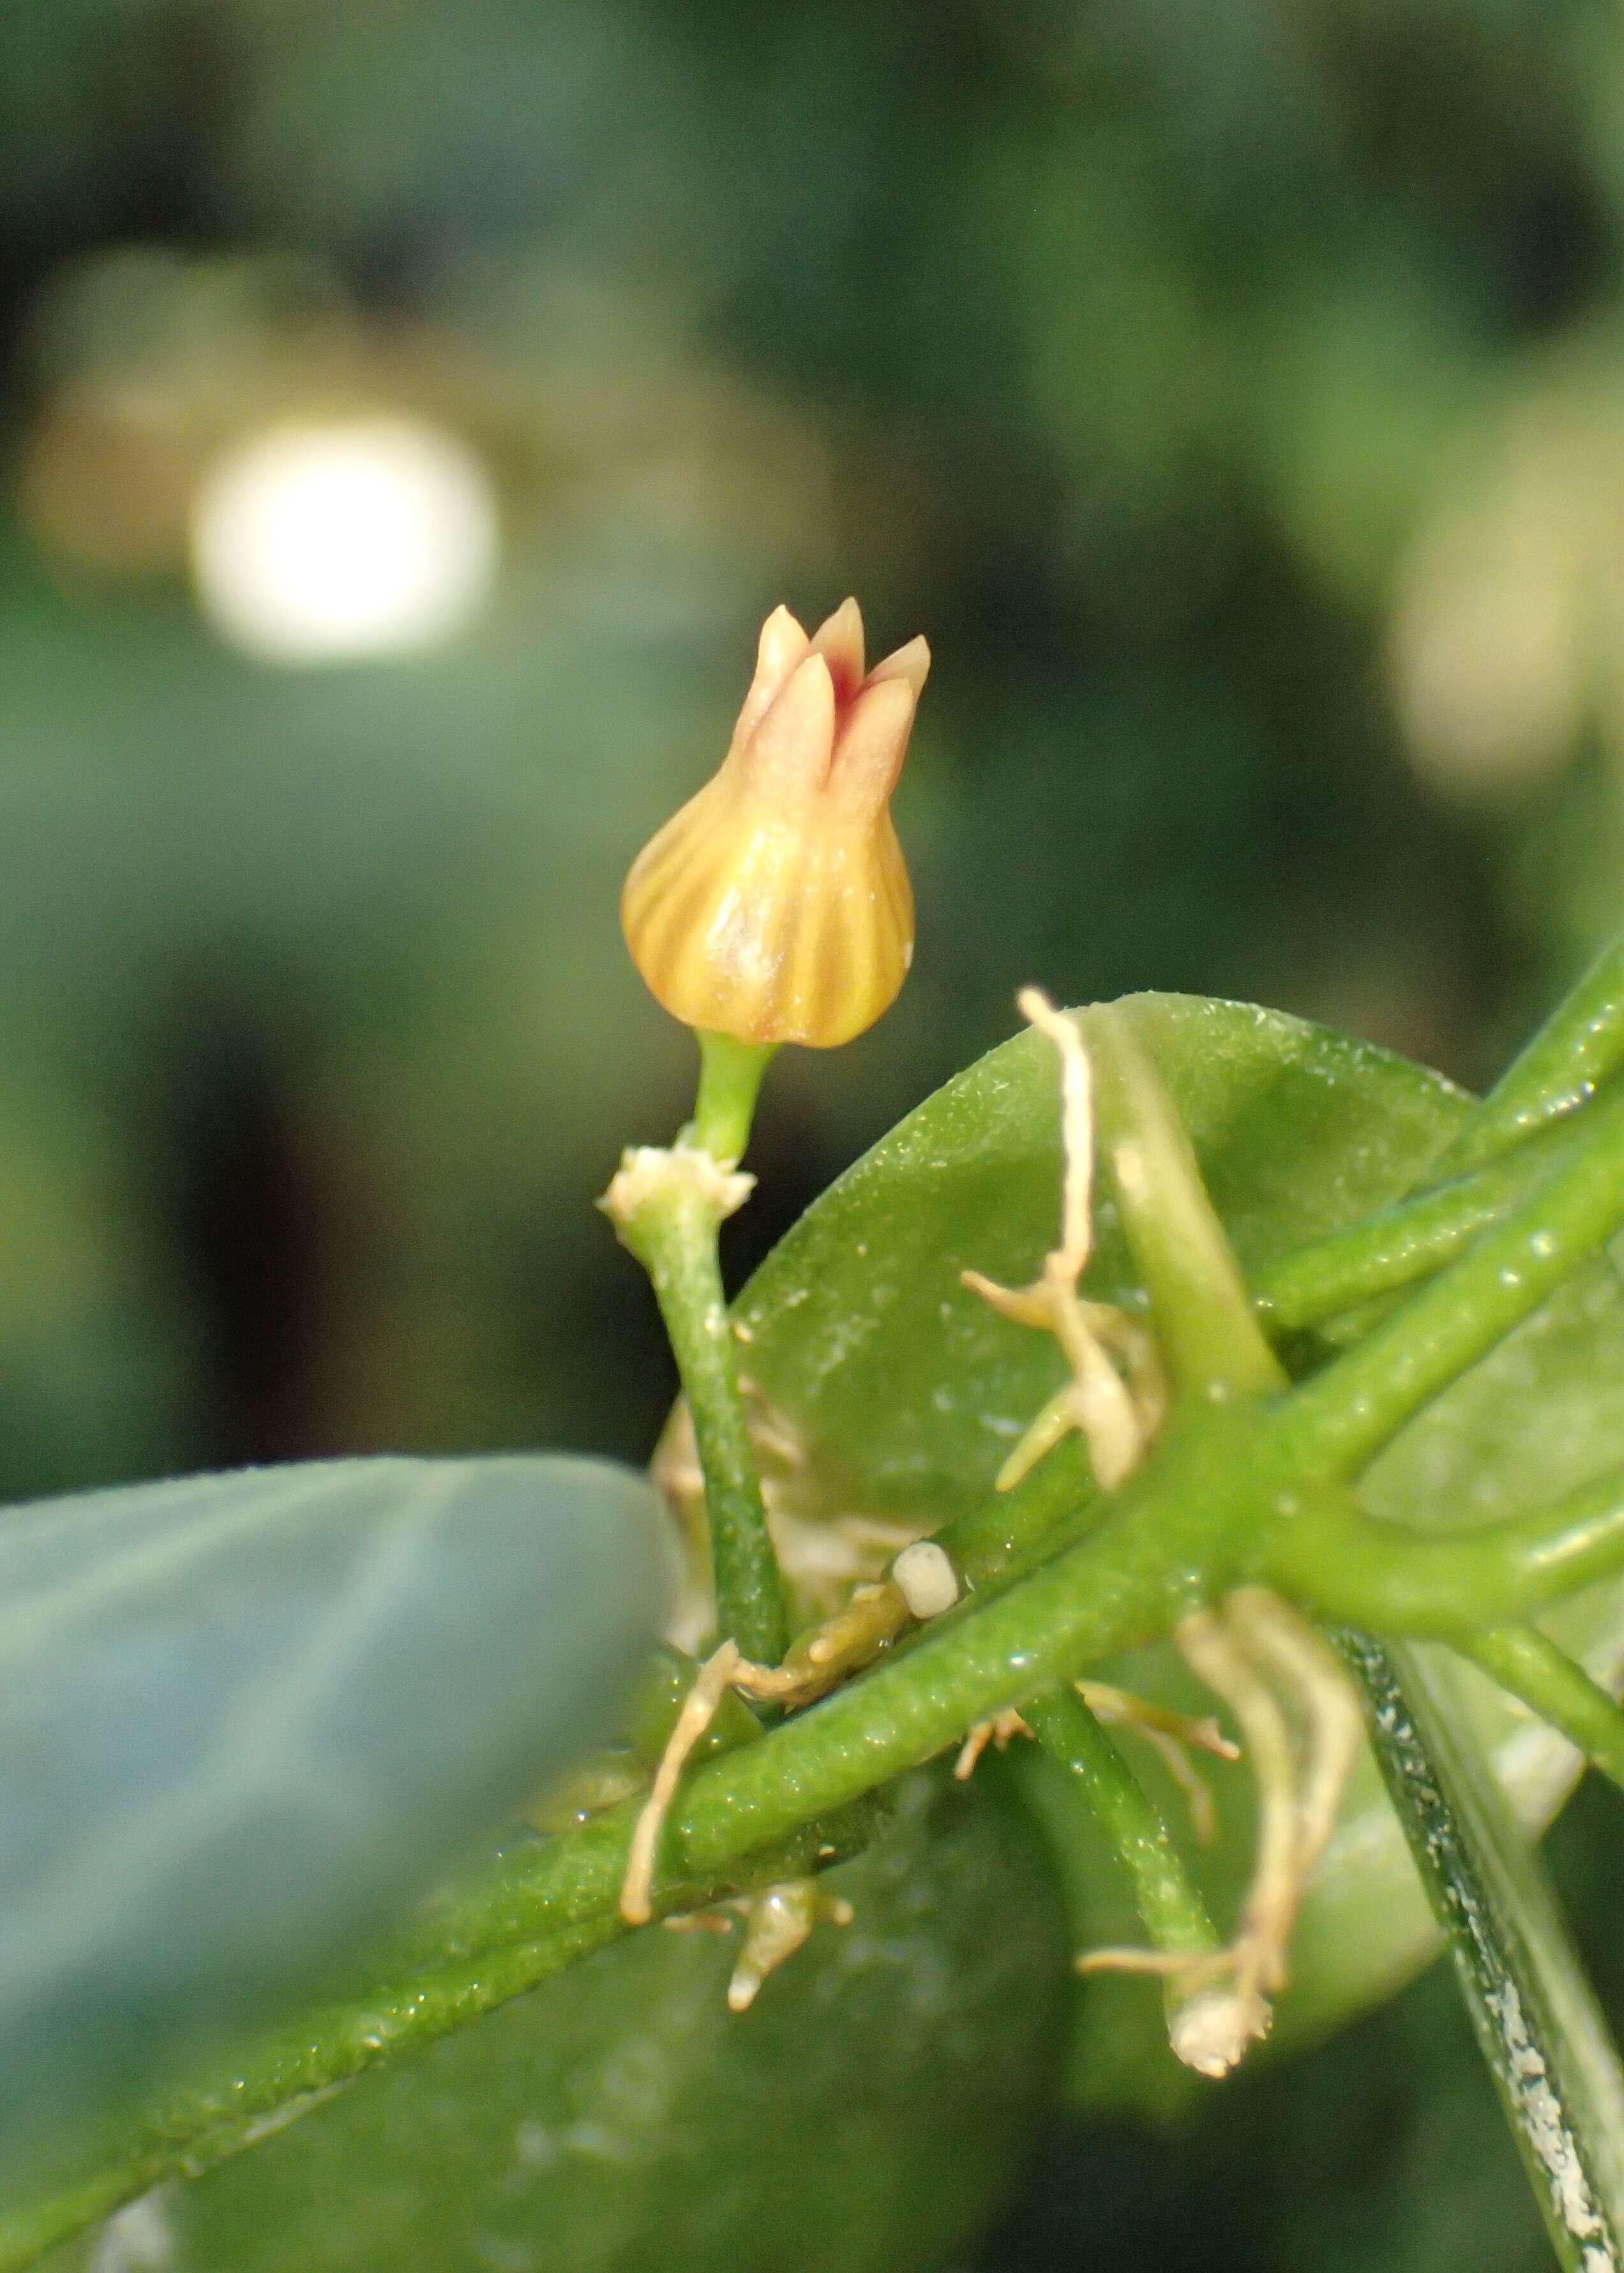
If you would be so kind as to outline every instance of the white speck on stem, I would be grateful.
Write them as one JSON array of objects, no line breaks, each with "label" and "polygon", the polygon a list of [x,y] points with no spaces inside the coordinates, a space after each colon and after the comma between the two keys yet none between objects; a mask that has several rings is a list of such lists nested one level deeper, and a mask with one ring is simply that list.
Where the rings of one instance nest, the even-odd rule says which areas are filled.
[{"label": "white speck on stem", "polygon": [[922,1621],[942,1615],[957,1602],[959,1594],[959,1581],[948,1555],[936,1542],[926,1539],[908,1546],[894,1560],[891,1574],[913,1616]]}]

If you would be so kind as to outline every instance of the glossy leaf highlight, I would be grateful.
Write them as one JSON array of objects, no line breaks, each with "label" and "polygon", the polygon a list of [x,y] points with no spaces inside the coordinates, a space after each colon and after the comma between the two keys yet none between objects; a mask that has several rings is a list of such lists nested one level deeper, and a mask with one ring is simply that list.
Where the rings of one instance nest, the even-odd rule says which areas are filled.
[{"label": "glossy leaf highlight", "polygon": [[329,1462],[139,1486],[15,1507],[0,1518],[0,2169],[111,2107],[212,2037],[320,1984],[322,1969],[409,1906],[557,1768],[606,1729],[623,1686],[651,1639],[661,1594],[650,1493],[641,1478],[599,1462],[518,1459]]}]

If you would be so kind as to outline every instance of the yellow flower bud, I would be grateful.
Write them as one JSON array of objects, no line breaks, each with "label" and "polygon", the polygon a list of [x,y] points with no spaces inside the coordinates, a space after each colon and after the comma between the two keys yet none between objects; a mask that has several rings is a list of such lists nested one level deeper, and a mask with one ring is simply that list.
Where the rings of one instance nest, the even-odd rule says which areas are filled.
[{"label": "yellow flower bud", "polygon": [[888,808],[930,660],[924,639],[914,639],[865,674],[862,620],[856,602],[848,598],[811,638],[782,606],[763,626],[754,678],[720,770],[656,836],[634,863],[621,896],[622,925],[634,962],[660,1003],[685,1024],[757,1044],[839,1045],[869,1026],[894,1000],[908,967],[914,940],[913,895]]}]

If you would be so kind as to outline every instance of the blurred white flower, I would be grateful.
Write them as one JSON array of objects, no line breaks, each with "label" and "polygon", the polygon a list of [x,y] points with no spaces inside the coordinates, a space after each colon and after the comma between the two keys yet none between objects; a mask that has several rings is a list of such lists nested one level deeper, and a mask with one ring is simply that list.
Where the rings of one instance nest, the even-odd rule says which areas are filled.
[{"label": "blurred white flower", "polygon": [[500,544],[493,485],[477,457],[456,435],[422,419],[379,415],[272,426],[227,449],[211,464],[198,491],[192,526],[192,566],[200,604],[217,630],[233,644],[267,661],[294,665],[396,654],[440,641],[470,623],[489,597]]},{"label": "blurred white flower", "polygon": [[1418,534],[1396,581],[1387,629],[1387,680],[1414,766],[1438,786],[1470,796],[1496,797],[1562,771],[1592,730],[1617,756],[1624,724],[1624,411],[1614,372],[1598,384],[1594,377],[1545,379],[1519,402],[1487,453],[1479,455]]}]

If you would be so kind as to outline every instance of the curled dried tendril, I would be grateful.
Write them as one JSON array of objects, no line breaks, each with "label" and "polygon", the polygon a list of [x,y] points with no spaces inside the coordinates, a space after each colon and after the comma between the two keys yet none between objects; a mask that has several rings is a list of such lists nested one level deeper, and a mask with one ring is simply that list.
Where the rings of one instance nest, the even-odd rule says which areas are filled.
[{"label": "curled dried tendril", "polygon": [[1018,1710],[1009,1708],[972,1725],[966,1734],[954,1765],[954,1779],[962,1782],[969,1780],[985,1751],[991,1745],[1002,1753],[1016,1737],[1032,1738],[1033,1731]]},{"label": "curled dried tendril", "polygon": [[961,1273],[962,1283],[1010,1320],[1053,1334],[1067,1362],[1070,1377],[1034,1420],[995,1480],[997,1490],[1009,1490],[1072,1429],[1084,1435],[1097,1482],[1105,1491],[1114,1489],[1138,1467],[1161,1424],[1167,1402],[1153,1338],[1116,1308],[1082,1299],[1078,1287],[1092,1249],[1093,1116],[1091,1069],[1080,1033],[1039,988],[1028,986],[1017,997],[1022,1015],[1055,1046],[1060,1056],[1064,1167],[1061,1238],[1046,1257],[1040,1277],[1026,1287],[1009,1288],[973,1270]]}]

